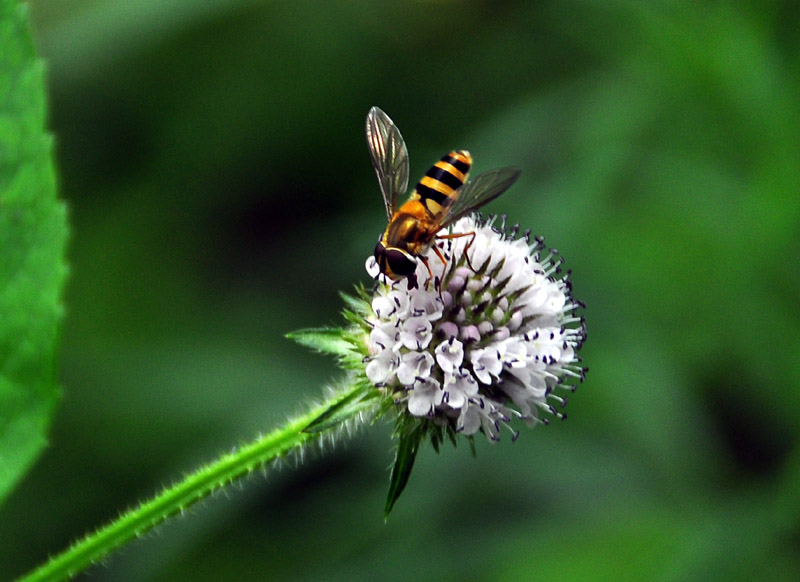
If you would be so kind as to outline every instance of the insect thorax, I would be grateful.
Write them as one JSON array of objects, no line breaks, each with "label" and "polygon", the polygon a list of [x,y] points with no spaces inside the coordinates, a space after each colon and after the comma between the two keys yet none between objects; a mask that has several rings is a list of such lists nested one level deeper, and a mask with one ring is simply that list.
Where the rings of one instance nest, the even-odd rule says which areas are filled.
[{"label": "insect thorax", "polygon": [[414,255],[418,255],[422,253],[433,238],[432,234],[423,221],[413,214],[400,212],[396,215],[389,224],[385,233],[384,240],[385,246],[404,250]]}]

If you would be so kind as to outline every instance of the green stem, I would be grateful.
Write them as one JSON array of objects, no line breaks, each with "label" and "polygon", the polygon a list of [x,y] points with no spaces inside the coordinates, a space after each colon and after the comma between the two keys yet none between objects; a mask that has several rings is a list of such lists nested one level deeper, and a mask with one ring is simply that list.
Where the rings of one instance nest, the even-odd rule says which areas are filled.
[{"label": "green stem", "polygon": [[126,543],[144,534],[170,517],[180,513],[189,506],[223,487],[312,440],[321,437],[319,432],[311,433],[303,432],[308,425],[355,395],[361,388],[355,383],[330,397],[327,401],[281,427],[199,469],[146,502],[124,513],[118,518],[80,540],[19,580],[25,582],[60,581],[72,577]]}]

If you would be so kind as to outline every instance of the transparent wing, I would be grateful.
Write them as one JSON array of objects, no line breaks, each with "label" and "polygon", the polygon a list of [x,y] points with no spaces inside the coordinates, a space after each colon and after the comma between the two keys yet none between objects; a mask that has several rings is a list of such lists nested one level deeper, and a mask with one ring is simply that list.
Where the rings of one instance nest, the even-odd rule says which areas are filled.
[{"label": "transparent wing", "polygon": [[367,115],[366,126],[366,139],[370,156],[379,181],[388,219],[392,218],[400,194],[405,193],[408,187],[409,171],[409,163],[407,149],[401,134],[390,118],[379,107],[372,107]]},{"label": "transparent wing", "polygon": [[446,208],[440,221],[439,228],[444,228],[452,224],[462,217],[479,208],[502,194],[517,180],[521,172],[519,168],[507,167],[486,172],[464,184],[457,192],[456,198],[452,204]]}]

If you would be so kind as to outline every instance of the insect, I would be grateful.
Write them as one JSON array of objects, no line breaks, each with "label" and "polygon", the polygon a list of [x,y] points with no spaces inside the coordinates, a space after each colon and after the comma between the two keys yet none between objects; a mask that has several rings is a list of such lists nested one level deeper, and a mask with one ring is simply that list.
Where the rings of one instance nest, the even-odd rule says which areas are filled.
[{"label": "insect", "polygon": [[[521,170],[509,167],[497,169],[481,174],[472,181],[466,181],[473,160],[467,150],[452,151],[444,156],[429,169],[405,202],[398,208],[398,197],[408,189],[409,163],[406,145],[397,127],[381,109],[372,106],[367,116],[366,125],[366,138],[370,155],[380,186],[389,223],[374,249],[374,257],[382,275],[393,281],[408,278],[409,288],[415,288],[417,284],[415,273],[418,259],[424,263],[429,275],[426,285],[434,278],[425,254],[437,238],[448,239],[471,236],[465,252],[474,239],[475,232],[438,235],[439,232],[502,194],[518,179]],[[447,262],[437,247],[432,247],[443,263]]]}]

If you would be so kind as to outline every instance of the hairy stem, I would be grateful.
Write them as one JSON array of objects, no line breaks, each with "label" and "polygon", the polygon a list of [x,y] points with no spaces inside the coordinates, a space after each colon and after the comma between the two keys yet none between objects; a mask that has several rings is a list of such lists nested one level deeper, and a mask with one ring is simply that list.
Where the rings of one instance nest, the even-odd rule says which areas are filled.
[{"label": "hairy stem", "polygon": [[105,557],[116,549],[151,530],[155,526],[180,513],[187,507],[270,462],[275,460],[313,440],[319,439],[324,433],[316,432],[312,434],[304,431],[311,423],[355,394],[360,389],[356,384],[332,395],[326,402],[314,407],[307,413],[290,421],[285,425],[230,453],[188,475],[181,481],[167,488],[151,499],[125,512],[118,518],[80,540],[19,580],[19,582],[34,582],[66,580]]}]

